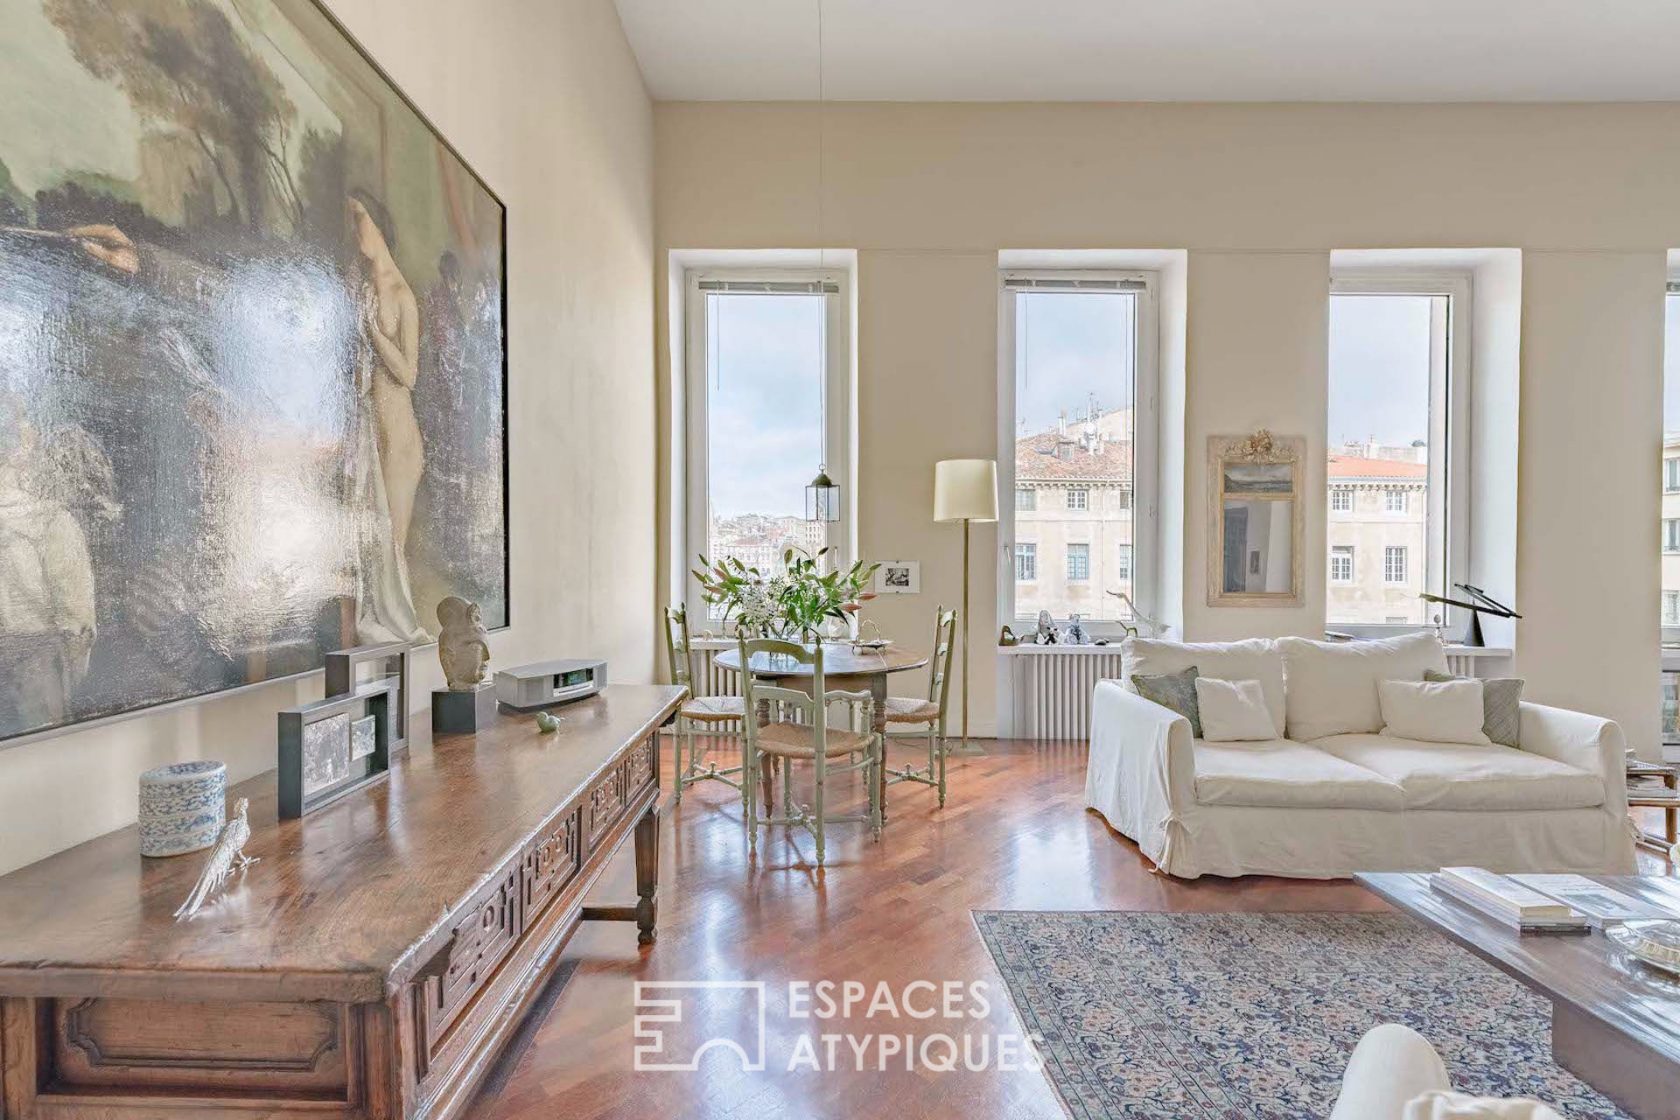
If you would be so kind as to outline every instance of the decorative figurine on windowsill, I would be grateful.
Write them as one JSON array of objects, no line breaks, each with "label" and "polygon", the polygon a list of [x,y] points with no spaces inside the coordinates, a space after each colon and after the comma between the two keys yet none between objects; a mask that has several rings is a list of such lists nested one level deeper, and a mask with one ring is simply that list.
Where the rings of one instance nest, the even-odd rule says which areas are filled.
[{"label": "decorative figurine on windowsill", "polygon": [[1041,610],[1038,615],[1036,628],[1033,640],[1036,645],[1053,645],[1058,644],[1058,636],[1049,610]]},{"label": "decorative figurine on windowsill", "polygon": [[1090,638],[1082,623],[1081,616],[1077,613],[1073,613],[1070,617],[1070,621],[1062,636],[1062,644],[1073,646],[1081,646],[1090,644]]},{"label": "decorative figurine on windowsill", "polygon": [[1129,636],[1152,638],[1163,636],[1168,630],[1167,625],[1141,611],[1126,592],[1109,590],[1107,594],[1120,600],[1130,613],[1131,622],[1123,627]]},{"label": "decorative figurine on windowsill", "polygon": [[195,916],[212,893],[220,889],[235,870],[243,870],[258,860],[243,853],[244,845],[249,841],[251,833],[248,821],[248,799],[240,798],[235,802],[233,818],[228,821],[210,854],[193,889],[187,898],[174,913],[176,920],[189,920]]}]

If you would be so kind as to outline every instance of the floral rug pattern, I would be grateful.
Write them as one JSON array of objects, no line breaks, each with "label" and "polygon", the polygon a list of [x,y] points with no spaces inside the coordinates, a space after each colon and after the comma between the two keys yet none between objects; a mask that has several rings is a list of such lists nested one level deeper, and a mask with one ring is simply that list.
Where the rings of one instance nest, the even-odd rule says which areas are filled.
[{"label": "floral rug pattern", "polygon": [[1446,939],[1400,915],[977,911],[973,916],[1028,1032],[1037,1036],[1047,1075],[1077,1120],[1298,1120],[1328,1116],[1349,1056],[1360,1036],[1381,1022],[1396,1021],[1418,1030],[1436,1046],[1460,1092],[1541,1098],[1570,1120],[1628,1120],[1620,1108],[1550,1060],[1550,1003]]}]

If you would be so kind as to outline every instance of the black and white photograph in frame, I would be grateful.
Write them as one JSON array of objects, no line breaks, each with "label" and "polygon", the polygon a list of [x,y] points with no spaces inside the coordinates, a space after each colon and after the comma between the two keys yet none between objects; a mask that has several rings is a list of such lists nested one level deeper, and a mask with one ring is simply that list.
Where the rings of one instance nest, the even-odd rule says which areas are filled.
[{"label": "black and white photograph in frame", "polygon": [[880,595],[899,594],[919,594],[921,589],[920,568],[919,561],[897,560],[883,561],[876,574],[875,591]]}]

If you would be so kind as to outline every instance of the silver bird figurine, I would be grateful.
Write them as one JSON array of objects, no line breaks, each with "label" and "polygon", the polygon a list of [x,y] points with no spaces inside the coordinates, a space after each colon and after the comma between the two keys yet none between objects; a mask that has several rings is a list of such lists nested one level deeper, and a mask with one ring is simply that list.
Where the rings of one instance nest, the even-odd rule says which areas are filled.
[{"label": "silver bird figurine", "polygon": [[203,868],[193,889],[187,898],[174,913],[176,920],[189,920],[196,915],[210,895],[221,887],[235,870],[242,870],[258,860],[244,854],[243,849],[251,834],[248,818],[248,799],[239,797],[234,806],[234,815],[225,825]]}]

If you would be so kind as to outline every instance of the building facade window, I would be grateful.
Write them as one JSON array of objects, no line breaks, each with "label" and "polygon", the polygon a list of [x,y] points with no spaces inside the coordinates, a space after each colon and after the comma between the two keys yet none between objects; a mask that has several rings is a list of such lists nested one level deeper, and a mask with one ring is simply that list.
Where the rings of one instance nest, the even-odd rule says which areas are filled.
[{"label": "building facade window", "polygon": [[1037,543],[1022,542],[1015,545],[1015,579],[1019,582],[1032,582],[1037,580]]},{"label": "building facade window", "polygon": [[1020,512],[1032,512],[1037,510],[1037,491],[1029,488],[1016,488],[1015,493],[1015,511]]},{"label": "building facade window", "polygon": [[[836,547],[841,559],[849,554],[850,505],[855,488],[849,484],[850,393],[847,276],[842,271],[690,270],[686,279],[687,538],[679,569],[686,574],[700,554],[715,562],[731,556],[763,571],[779,571],[788,548]],[[841,519],[833,523],[804,520],[805,488],[821,464],[841,485]],[[684,581],[691,619],[718,617],[701,599],[693,579]]]},{"label": "building facade window", "polygon": [[1680,492],[1680,456],[1664,458],[1663,465],[1664,493],[1670,493]]},{"label": "building facade window", "polygon": [[[999,615],[1019,628],[1030,625],[1041,610],[1060,620],[1078,613],[1094,637],[1120,637],[1131,610],[1117,597],[1123,593],[1151,614],[1156,425],[1153,416],[1157,319],[1154,274],[1076,270],[1032,271],[1000,270],[999,467],[1004,487],[1050,492],[1032,508],[1016,505],[998,526],[1003,545],[1016,559],[1016,577],[999,588]],[[1036,549],[1031,566],[1022,566],[1020,545],[1030,540]]]},{"label": "building facade window", "polygon": [[1664,518],[1662,522],[1662,530],[1663,552],[1668,553],[1680,552],[1680,518]]},{"label": "building facade window", "polygon": [[1353,582],[1355,551],[1354,546],[1332,546],[1329,573],[1330,582],[1344,584]]},{"label": "building facade window", "polygon": [[1084,582],[1090,578],[1090,543],[1068,543],[1067,548],[1067,578],[1069,582]]},{"label": "building facade window", "polygon": [[1407,582],[1407,547],[1390,545],[1384,547],[1384,563],[1383,576],[1385,584],[1403,584]]},{"label": "building facade window", "polygon": [[[1333,278],[1329,306],[1329,368],[1326,623],[1339,630],[1368,635],[1427,626],[1442,609],[1419,598],[1420,592],[1448,595],[1452,578],[1468,579],[1468,460],[1464,439],[1449,438],[1457,418],[1468,418],[1470,364],[1467,334],[1453,326],[1469,320],[1470,280],[1466,274],[1401,275],[1391,271],[1339,270]],[[1373,559],[1361,568],[1346,558],[1362,552]],[[1361,489],[1371,493],[1362,503],[1356,496]]]},{"label": "building facade window", "polygon": [[1666,626],[1680,626],[1680,590],[1663,590],[1662,595],[1661,625]]}]

